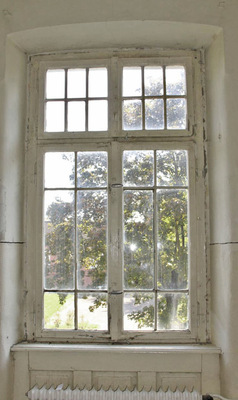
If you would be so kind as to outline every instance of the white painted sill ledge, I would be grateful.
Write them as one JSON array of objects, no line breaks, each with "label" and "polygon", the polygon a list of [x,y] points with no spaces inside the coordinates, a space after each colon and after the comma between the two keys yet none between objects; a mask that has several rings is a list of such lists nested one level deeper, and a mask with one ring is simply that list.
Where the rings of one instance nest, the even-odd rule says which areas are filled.
[{"label": "white painted sill ledge", "polygon": [[46,351],[69,352],[85,352],[107,352],[112,353],[116,352],[123,353],[135,353],[140,354],[147,353],[180,353],[213,354],[221,354],[221,349],[211,344],[203,345],[196,344],[192,345],[151,345],[126,345],[94,344],[63,344],[33,343],[21,342],[23,343],[16,344],[12,346],[11,351],[15,352],[30,351]]}]

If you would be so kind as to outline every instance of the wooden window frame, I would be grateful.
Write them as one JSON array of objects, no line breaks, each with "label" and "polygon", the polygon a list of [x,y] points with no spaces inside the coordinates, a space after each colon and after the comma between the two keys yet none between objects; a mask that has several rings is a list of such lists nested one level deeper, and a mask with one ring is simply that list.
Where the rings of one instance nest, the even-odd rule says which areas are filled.
[{"label": "wooden window frame", "polygon": [[[207,214],[207,183],[205,173],[205,158],[206,144],[204,138],[205,127],[204,123],[205,109],[203,74],[201,70],[203,55],[201,51],[180,51],[132,50],[95,51],[61,54],[32,56],[29,61],[29,90],[27,142],[26,191],[26,235],[27,243],[25,260],[28,292],[26,310],[27,339],[41,341],[85,342],[146,343],[205,343],[209,340],[208,299],[209,288],[207,284],[208,265],[207,260],[208,219]],[[110,308],[110,332],[46,330],[42,329],[43,310],[42,275],[42,219],[43,168],[45,151],[76,151],[84,149],[87,151],[109,149],[109,160],[112,164],[109,179],[115,181],[120,180],[121,166],[115,159],[115,155],[126,149],[167,149],[186,149],[189,155],[189,174],[190,196],[189,200],[190,236],[190,260],[191,268],[189,278],[191,295],[190,310],[191,323],[187,331],[158,331],[154,332],[122,331],[122,302],[120,296],[114,296]],[[139,65],[182,65],[186,66],[188,109],[188,121],[186,130],[126,131],[122,129],[121,104],[122,100],[121,81],[123,66],[136,66]],[[64,133],[44,132],[44,91],[46,70],[50,68],[105,67],[108,67],[108,132],[89,132]],[[120,216],[116,217],[118,224],[112,223],[110,204],[109,209],[109,223],[112,233],[116,226],[121,226]],[[114,281],[120,281],[120,277],[114,267]],[[109,287],[109,292],[118,291],[118,287]],[[119,249],[122,238],[120,233],[117,245]],[[122,255],[118,254],[119,263]],[[111,256],[109,247],[109,262]],[[114,231],[114,238],[118,235]]]}]

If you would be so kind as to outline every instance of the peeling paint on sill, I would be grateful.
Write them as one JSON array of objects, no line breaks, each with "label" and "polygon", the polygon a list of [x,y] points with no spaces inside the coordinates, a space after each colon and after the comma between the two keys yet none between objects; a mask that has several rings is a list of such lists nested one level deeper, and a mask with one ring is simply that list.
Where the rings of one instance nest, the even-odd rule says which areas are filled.
[{"label": "peeling paint on sill", "polygon": [[238,244],[238,242],[236,241],[231,241],[229,242],[218,242],[210,243],[210,246],[221,245],[237,244]]},{"label": "peeling paint on sill", "polygon": [[21,241],[0,241],[0,244],[25,244],[25,242]]}]

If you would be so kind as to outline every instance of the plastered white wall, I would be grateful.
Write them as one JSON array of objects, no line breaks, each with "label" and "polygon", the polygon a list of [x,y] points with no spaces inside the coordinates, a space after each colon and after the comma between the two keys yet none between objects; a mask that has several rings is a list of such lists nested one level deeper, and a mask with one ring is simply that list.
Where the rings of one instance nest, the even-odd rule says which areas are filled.
[{"label": "plastered white wall", "polygon": [[23,205],[24,183],[24,152],[25,110],[26,98],[25,93],[26,79],[26,67],[25,56],[14,44],[9,42],[7,46],[6,59],[6,72],[3,79],[0,83],[0,128],[1,134],[0,157],[0,258],[0,280],[1,284],[0,307],[0,349],[1,353],[0,362],[0,373],[1,377],[0,390],[0,398],[4,400],[11,399],[11,394],[13,386],[13,377],[12,364],[9,355],[12,344],[23,337],[23,326],[24,322],[23,313],[23,242],[24,238],[23,233]]},{"label": "plastered white wall", "polygon": [[236,31],[231,39],[230,26],[227,31],[227,36],[231,40],[224,45],[224,39],[222,35],[218,35],[206,53],[207,100],[209,167],[210,209],[210,237],[212,312],[212,336],[213,342],[221,346],[223,353],[221,360],[221,390],[228,396],[235,396],[238,391],[238,372],[236,364],[238,359],[237,342],[238,325],[237,320],[237,310],[238,298],[236,289],[238,280],[237,257],[237,238],[237,212],[236,201],[238,193],[237,188],[238,161],[237,154],[237,114],[234,102],[238,83],[237,76],[237,55],[235,49],[234,42],[236,35]]},{"label": "plastered white wall", "polygon": [[[238,123],[237,101],[238,83],[238,54],[237,50],[238,36],[238,0],[87,0],[0,0],[0,151],[1,155],[0,160],[0,207],[1,285],[0,296],[1,318],[0,325],[1,349],[0,370],[1,374],[0,389],[0,398],[4,400],[12,400],[10,391],[12,375],[9,352],[10,346],[24,337],[22,323],[24,319],[21,304],[24,286],[21,281],[23,234],[23,188],[25,92],[26,52],[30,53],[78,48],[141,46],[157,47],[196,48],[205,47],[207,56],[207,128],[210,196],[211,254],[211,287],[212,301],[211,314],[212,342],[222,348],[221,367],[221,386],[223,395],[238,398],[238,334],[237,311],[238,304],[237,277],[238,210],[237,206],[238,184],[238,159],[237,155],[238,141],[237,129]],[[19,48],[7,39],[10,38]]]}]

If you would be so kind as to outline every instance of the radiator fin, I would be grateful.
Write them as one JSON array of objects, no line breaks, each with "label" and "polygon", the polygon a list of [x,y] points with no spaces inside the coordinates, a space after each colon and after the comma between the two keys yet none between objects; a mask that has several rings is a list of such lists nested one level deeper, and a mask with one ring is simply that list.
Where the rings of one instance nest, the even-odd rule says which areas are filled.
[{"label": "radiator fin", "polygon": [[36,385],[25,395],[31,400],[202,400],[202,396],[198,392],[194,390],[190,392],[186,389],[182,392],[177,389],[174,392],[169,389],[166,392],[161,389],[158,391],[139,391],[135,390],[131,391],[127,389],[122,391],[118,389],[114,391],[115,390],[110,389],[106,390],[94,390],[96,389],[87,390],[85,389],[81,390],[76,387],[74,390],[69,387],[63,390],[63,385],[60,385],[55,388],[52,385],[48,390],[44,385],[41,389]]}]

